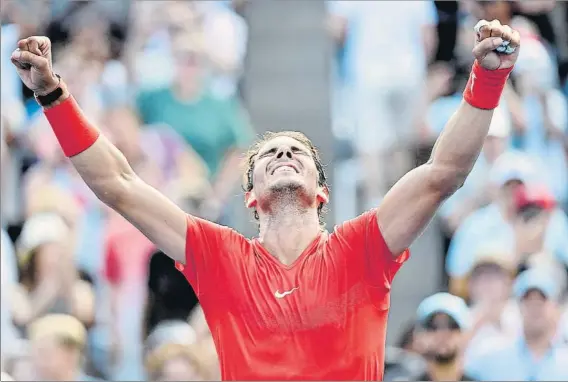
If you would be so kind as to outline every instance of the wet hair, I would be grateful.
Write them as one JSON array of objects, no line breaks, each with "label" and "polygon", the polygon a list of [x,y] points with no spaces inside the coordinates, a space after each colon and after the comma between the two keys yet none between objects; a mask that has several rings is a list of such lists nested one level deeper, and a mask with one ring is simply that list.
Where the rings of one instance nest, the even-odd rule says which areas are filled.
[{"label": "wet hair", "polygon": [[[249,192],[253,190],[253,173],[257,155],[262,147],[269,141],[278,137],[289,137],[301,143],[309,149],[318,173],[318,186],[328,189],[327,178],[324,169],[324,167],[317,149],[308,137],[304,133],[293,131],[284,131],[280,132],[267,132],[250,147],[246,154],[246,167],[243,179],[243,189],[245,192]],[[326,212],[324,203],[320,203],[318,207],[318,217],[321,225],[324,226],[323,218]],[[258,212],[254,209],[254,217],[258,222],[259,218]]]}]

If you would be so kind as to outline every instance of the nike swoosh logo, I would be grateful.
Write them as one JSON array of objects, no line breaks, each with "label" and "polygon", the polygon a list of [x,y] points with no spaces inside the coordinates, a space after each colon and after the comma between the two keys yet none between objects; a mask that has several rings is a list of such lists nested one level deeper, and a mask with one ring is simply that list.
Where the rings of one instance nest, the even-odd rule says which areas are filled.
[{"label": "nike swoosh logo", "polygon": [[274,296],[279,299],[286,297],[286,296],[292,294],[295,290],[299,289],[296,287],[292,289],[291,290],[280,293],[277,289],[277,291],[275,291]]}]

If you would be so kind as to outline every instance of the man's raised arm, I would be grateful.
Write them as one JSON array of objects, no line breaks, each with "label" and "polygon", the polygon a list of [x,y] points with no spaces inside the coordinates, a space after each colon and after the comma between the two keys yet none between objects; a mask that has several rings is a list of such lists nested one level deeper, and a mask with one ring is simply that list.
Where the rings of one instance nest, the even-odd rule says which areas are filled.
[{"label": "man's raised arm", "polygon": [[44,111],[60,143],[63,150],[86,183],[99,199],[125,217],[163,251],[178,262],[185,263],[185,242],[187,226],[186,214],[171,201],[143,181],[135,174],[122,153],[103,136],[86,119],[63,82],[52,73],[51,44],[47,37],[31,37],[18,42],[18,49],[12,54],[11,59],[24,83],[34,92],[39,103],[44,107]]},{"label": "man's raised arm", "polygon": [[475,27],[476,43],[473,52],[476,59],[464,93],[464,100],[458,110],[449,121],[434,147],[430,160],[425,164],[407,173],[387,194],[377,210],[378,223],[384,238],[391,252],[396,256],[404,251],[420,234],[430,221],[443,201],[461,187],[478,157],[489,129],[494,109],[498,106],[501,94],[518,55],[520,39],[518,33],[507,26],[502,25],[497,21],[480,21]]}]

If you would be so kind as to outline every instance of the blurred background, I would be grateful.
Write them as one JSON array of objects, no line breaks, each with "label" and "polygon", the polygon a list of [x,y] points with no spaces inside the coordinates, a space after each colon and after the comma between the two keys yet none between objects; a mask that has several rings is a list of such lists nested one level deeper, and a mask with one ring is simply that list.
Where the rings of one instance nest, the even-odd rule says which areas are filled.
[{"label": "blurred background", "polygon": [[[8,59],[18,40],[33,35],[48,35],[53,43],[54,65],[85,112],[122,151],[139,174],[190,213],[233,227],[247,236],[257,235],[251,214],[244,209],[238,168],[244,149],[264,131],[298,130],[307,134],[320,149],[331,181],[332,200],[327,218],[329,228],[376,205],[401,174],[427,161],[435,139],[459,104],[472,62],[473,27],[479,19],[497,19],[518,29],[523,38],[520,56],[495,115],[481,155],[465,185],[447,201],[434,221],[412,248],[413,256],[395,279],[388,333],[386,380],[568,380],[561,360],[568,360],[568,310],[565,302],[568,259],[568,4],[549,0],[523,1],[135,1],[3,0],[1,10],[1,195],[2,240],[1,337],[2,380],[216,380],[220,376],[214,345],[193,291],[171,262],[126,221],[95,199],[64,157],[30,90],[22,84]],[[548,356],[528,362],[522,349],[525,344],[543,344]]]}]

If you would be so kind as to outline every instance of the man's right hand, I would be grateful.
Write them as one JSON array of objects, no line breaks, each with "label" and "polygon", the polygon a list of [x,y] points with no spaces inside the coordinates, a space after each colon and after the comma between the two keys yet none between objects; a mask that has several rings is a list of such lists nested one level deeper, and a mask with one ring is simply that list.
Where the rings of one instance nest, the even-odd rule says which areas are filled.
[{"label": "man's right hand", "polygon": [[11,54],[11,60],[24,84],[37,95],[40,96],[48,94],[55,90],[59,85],[59,80],[54,74],[52,70],[52,64],[51,43],[48,37],[40,36],[34,36],[26,39],[23,39],[18,42],[18,48]]}]

